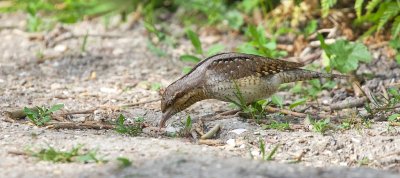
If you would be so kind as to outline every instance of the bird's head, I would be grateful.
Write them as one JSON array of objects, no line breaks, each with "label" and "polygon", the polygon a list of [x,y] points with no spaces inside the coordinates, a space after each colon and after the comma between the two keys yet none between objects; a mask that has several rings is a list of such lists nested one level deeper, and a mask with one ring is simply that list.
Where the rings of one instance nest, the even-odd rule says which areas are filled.
[{"label": "bird's head", "polygon": [[189,85],[185,82],[178,80],[170,85],[165,89],[161,95],[162,95],[161,104],[162,118],[159,124],[159,127],[164,127],[167,120],[177,113],[187,108],[198,101],[205,99],[204,93],[203,90]]}]

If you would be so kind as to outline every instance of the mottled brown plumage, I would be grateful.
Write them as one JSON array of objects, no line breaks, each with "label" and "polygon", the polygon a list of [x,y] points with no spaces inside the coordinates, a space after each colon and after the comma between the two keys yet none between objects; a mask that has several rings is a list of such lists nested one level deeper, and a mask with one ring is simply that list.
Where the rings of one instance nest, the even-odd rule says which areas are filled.
[{"label": "mottled brown plumage", "polygon": [[246,103],[250,103],[257,100],[269,97],[276,92],[280,84],[285,83],[316,78],[327,77],[342,77],[341,75],[327,74],[300,69],[303,65],[298,63],[285,61],[276,59],[270,59],[265,57],[253,55],[237,53],[222,53],[210,57],[204,60],[195,66],[192,71],[168,86],[163,94],[161,102],[161,108],[163,115],[160,123],[160,127],[164,127],[166,121],[173,115],[183,110],[197,102],[206,99],[216,99],[224,101],[238,101],[237,95],[238,87]]}]

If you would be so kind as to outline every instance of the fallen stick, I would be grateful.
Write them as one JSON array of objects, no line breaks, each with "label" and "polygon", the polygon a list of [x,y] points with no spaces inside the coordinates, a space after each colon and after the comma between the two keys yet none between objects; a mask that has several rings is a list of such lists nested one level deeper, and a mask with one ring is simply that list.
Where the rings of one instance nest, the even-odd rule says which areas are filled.
[{"label": "fallen stick", "polygon": [[[159,101],[161,99],[157,98],[159,99],[156,99],[145,101],[128,104],[121,105],[117,106],[110,106],[102,105],[98,107],[90,109],[85,110],[67,111],[63,113],[59,114],[54,114],[53,117],[64,117],[68,115],[81,114],[92,114],[95,110],[100,109],[108,108],[113,107],[122,108],[131,107],[143,104]],[[5,111],[5,114],[10,118],[15,120],[22,119],[26,117],[26,115],[23,108],[19,108],[21,109],[16,109],[9,111]],[[32,108],[28,108],[32,110],[37,110],[36,106]]]},{"label": "fallen stick", "polygon": [[[8,116],[10,118],[15,120],[22,119],[26,117],[26,115],[23,108],[21,109],[16,109],[9,111],[5,111],[6,116]],[[31,108],[28,108],[31,110],[36,112],[37,110],[37,108],[35,107]]]},{"label": "fallen stick", "polygon": [[223,112],[218,114],[217,116],[227,116],[237,114],[235,113],[242,111],[240,109],[237,109],[233,110],[225,111]]},{"label": "fallen stick", "polygon": [[341,110],[341,109],[357,107],[362,106],[364,105],[367,100],[368,102],[368,98],[364,96],[364,97],[359,98],[350,100],[351,101],[346,101],[338,103],[337,103],[330,105],[330,109],[333,110]]},{"label": "fallen stick", "polygon": [[199,142],[197,143],[211,146],[220,146],[225,144],[220,140],[203,139],[201,139],[197,141]]},{"label": "fallen stick", "polygon": [[[16,110],[9,111],[5,111],[5,114],[10,118],[15,120],[22,119],[26,117],[26,115],[24,111],[24,109],[14,109]],[[97,109],[91,109],[87,110],[83,110],[73,111],[68,111],[63,113],[57,114],[53,114],[52,117],[55,118],[64,117],[68,115],[81,114],[91,114]],[[37,111],[37,108],[35,107],[31,108],[28,109],[35,111]]]},{"label": "fallen stick", "polygon": [[301,113],[296,112],[285,109],[281,109],[268,106],[264,109],[268,112],[272,112],[274,113],[278,112],[284,114],[293,116],[298,117],[307,117],[307,114]]},{"label": "fallen stick", "polygon": [[46,128],[59,129],[94,129],[98,130],[107,129],[113,129],[116,127],[113,125],[109,125],[94,123],[83,123],[65,122],[54,122],[46,124]]},{"label": "fallen stick", "polygon": [[389,122],[389,125],[392,126],[400,126],[400,123],[398,122]]},{"label": "fallen stick", "polygon": [[216,124],[215,126],[206,133],[203,135],[202,135],[200,139],[209,139],[213,137],[220,129],[221,128],[220,124]]},{"label": "fallen stick", "polygon": [[8,151],[8,154],[19,155],[28,155],[28,153],[21,151],[17,151],[13,150],[15,151]]},{"label": "fallen stick", "polygon": [[313,119],[317,119],[317,120],[325,118],[331,118],[333,117],[322,114],[303,113],[301,113],[285,109],[281,109],[268,106],[265,109],[265,111],[275,113],[280,113],[285,114],[291,116],[302,118],[306,118],[308,116],[312,117]]}]

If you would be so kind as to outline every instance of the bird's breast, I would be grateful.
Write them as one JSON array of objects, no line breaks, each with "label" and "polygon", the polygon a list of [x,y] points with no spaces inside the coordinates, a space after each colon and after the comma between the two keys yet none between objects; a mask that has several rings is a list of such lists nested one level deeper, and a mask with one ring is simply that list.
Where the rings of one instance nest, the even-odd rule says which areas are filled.
[{"label": "bird's breast", "polygon": [[223,77],[216,77],[206,82],[205,88],[210,98],[216,99],[224,101],[228,101],[232,100],[236,102],[241,102],[240,100],[246,103],[250,103],[258,100],[266,98],[270,96],[277,91],[277,90],[281,82],[275,78],[274,75],[261,77],[256,75],[254,76],[249,76],[237,79],[227,79]]}]

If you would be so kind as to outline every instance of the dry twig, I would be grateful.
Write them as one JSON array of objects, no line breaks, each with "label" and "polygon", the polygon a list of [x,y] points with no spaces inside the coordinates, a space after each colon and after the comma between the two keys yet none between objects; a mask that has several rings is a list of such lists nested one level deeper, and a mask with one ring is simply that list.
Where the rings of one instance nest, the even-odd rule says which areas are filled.
[{"label": "dry twig", "polygon": [[220,140],[203,139],[201,139],[197,142],[200,144],[202,144],[212,146],[220,146],[225,144]]},{"label": "dry twig", "polygon": [[46,124],[47,129],[48,128],[57,129],[94,129],[98,130],[107,129],[114,129],[115,126],[113,125],[105,124],[101,124],[94,122],[77,123],[71,122],[53,122]]},{"label": "dry twig", "polygon": [[331,110],[339,110],[349,108],[357,107],[362,106],[364,105],[367,100],[368,102],[368,98],[364,96],[364,97],[359,98],[350,100],[351,101],[344,101],[339,103],[331,104],[330,107]]},{"label": "dry twig", "polygon": [[208,131],[208,132],[201,136],[201,139],[209,139],[213,137],[215,134],[216,136],[216,133],[220,130],[221,126],[220,124],[216,124],[213,128]]},{"label": "dry twig", "polygon": [[276,113],[277,112],[284,114],[293,116],[298,117],[303,117],[301,118],[307,117],[307,114],[296,112],[285,109],[280,109],[268,106],[264,109],[268,112]]}]

